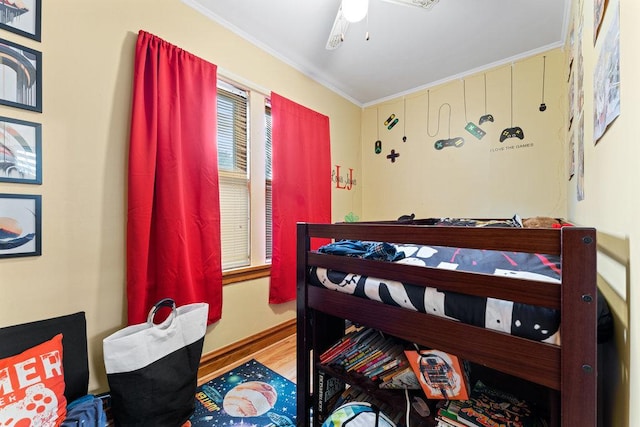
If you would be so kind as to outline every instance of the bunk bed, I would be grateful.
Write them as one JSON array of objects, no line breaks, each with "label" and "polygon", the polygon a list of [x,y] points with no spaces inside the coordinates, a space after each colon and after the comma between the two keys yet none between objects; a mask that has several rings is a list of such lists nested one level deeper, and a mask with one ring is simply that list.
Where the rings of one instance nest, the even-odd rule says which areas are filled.
[{"label": "bunk bed", "polygon": [[[485,370],[486,375],[502,379],[521,391],[529,387],[531,395],[544,396],[551,426],[595,426],[597,401],[597,300],[596,277],[596,232],[594,228],[572,227],[531,229],[525,228],[436,226],[381,222],[376,223],[322,224],[299,223],[297,227],[297,419],[299,425],[321,425],[323,413],[319,408],[326,369],[320,365],[318,356],[345,333],[345,321],[369,327],[418,345],[451,353]],[[558,315],[559,342],[516,335],[387,303],[320,286],[316,277],[317,269],[345,272],[446,292],[484,299],[491,298],[550,310]],[[390,242],[398,246],[419,245],[534,255],[556,260],[560,271],[557,280],[542,280],[510,275],[494,275],[481,272],[444,269],[331,254],[310,250],[315,238],[344,241]]]}]

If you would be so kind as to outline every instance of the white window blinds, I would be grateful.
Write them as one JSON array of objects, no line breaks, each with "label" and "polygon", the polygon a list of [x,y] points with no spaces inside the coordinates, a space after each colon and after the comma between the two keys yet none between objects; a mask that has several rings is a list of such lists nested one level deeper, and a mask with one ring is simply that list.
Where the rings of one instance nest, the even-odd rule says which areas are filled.
[{"label": "white window blinds", "polygon": [[222,263],[223,270],[246,266],[250,264],[250,221],[248,159],[248,134],[247,130],[248,100],[246,92],[223,82],[219,81],[217,100],[218,127],[217,132],[219,178],[220,188]]},{"label": "white window blinds", "polygon": [[272,158],[271,121],[271,109],[268,104],[265,108],[265,181],[266,179],[265,188],[266,225],[265,248],[265,252],[267,261],[271,260],[272,256],[272,192],[271,188],[272,176]]}]

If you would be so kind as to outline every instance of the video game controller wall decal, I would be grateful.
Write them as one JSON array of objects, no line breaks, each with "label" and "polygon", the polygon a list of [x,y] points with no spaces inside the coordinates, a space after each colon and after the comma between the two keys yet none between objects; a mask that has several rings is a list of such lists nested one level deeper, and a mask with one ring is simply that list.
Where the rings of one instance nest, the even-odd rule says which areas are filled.
[{"label": "video game controller wall decal", "polygon": [[541,103],[539,109],[540,112],[544,112],[547,108],[547,107],[544,101],[545,95],[545,86],[546,66],[546,56],[543,56],[543,63],[542,84],[542,98]]},{"label": "video game controller wall decal", "polygon": [[460,137],[454,137],[456,138],[442,139],[435,142],[434,147],[437,150],[442,150],[443,148],[450,147],[455,147],[459,148],[463,146],[465,141],[464,142],[464,138]]},{"label": "video game controller wall decal", "polygon": [[486,114],[482,116],[481,116],[479,120],[479,124],[481,125],[486,122],[488,121],[490,122],[494,122],[494,118],[492,114]]},{"label": "video game controller wall decal", "polygon": [[388,126],[394,119],[396,117],[395,114],[391,114],[384,123],[384,126]]},{"label": "video game controller wall decal", "polygon": [[400,154],[395,152],[395,151],[393,148],[390,153],[386,157],[391,160],[392,163],[395,163],[396,158],[400,156]]},{"label": "video game controller wall decal", "polygon": [[466,124],[465,129],[467,131],[478,139],[482,139],[487,133],[477,125],[467,120],[467,111],[466,88],[466,82],[463,78],[462,82],[463,84],[463,90],[464,112],[464,116]]},{"label": "video game controller wall decal", "polygon": [[491,114],[487,112],[487,89],[486,76],[486,72],[483,76],[484,80],[484,109],[485,113],[481,116],[479,120],[479,124],[481,125],[486,122],[494,122],[494,116]]},{"label": "video game controller wall decal", "polygon": [[517,126],[515,127],[507,128],[501,133],[500,138],[500,142],[504,142],[506,139],[515,137],[520,139],[520,140],[524,139],[524,134],[521,128]]},{"label": "video game controller wall decal", "polygon": [[[430,100],[430,92],[431,91],[427,90],[427,135],[430,137],[435,137],[439,134],[440,124],[441,111],[443,107],[447,106],[449,110],[449,136],[450,136],[451,118],[451,105],[447,103],[441,104],[438,111],[438,128],[436,132],[432,134],[429,130],[429,122]],[[441,139],[437,140],[434,144],[434,148],[437,150],[441,150],[446,147],[460,147],[464,145],[464,138],[460,137],[453,137],[455,138],[448,137],[450,138],[445,139]]]},{"label": "video game controller wall decal", "polygon": [[[374,152],[379,155],[382,151],[382,141],[380,140],[379,131],[379,111],[377,107],[376,108],[376,133],[377,135],[376,140],[374,144]],[[395,116],[393,113],[387,120],[387,122],[385,122],[385,125],[392,120]]]},{"label": "video game controller wall decal", "polygon": [[466,126],[465,125],[465,130],[466,130],[474,136],[479,139],[482,139],[486,134],[486,132],[478,126],[471,122],[468,122]]},{"label": "video game controller wall decal", "polygon": [[510,89],[511,107],[511,111],[510,115],[511,119],[511,127],[504,129],[500,135],[499,141],[503,143],[506,139],[515,137],[520,139],[520,140],[524,139],[524,133],[521,127],[517,126],[513,126],[513,69],[514,65],[512,63],[510,70]]},{"label": "video game controller wall decal", "polygon": [[402,141],[405,142],[407,141],[406,130],[407,115],[406,112],[406,99],[407,98],[403,97],[403,119],[404,117],[403,126],[403,134]]}]

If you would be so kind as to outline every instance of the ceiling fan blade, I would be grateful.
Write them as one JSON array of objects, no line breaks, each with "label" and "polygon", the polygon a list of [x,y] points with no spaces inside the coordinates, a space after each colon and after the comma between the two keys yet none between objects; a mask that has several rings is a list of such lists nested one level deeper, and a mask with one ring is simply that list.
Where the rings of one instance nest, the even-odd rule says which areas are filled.
[{"label": "ceiling fan blade", "polygon": [[440,0],[382,0],[386,2],[408,6],[419,7],[425,9],[430,9]]},{"label": "ceiling fan blade", "polygon": [[341,45],[344,40],[345,34],[348,28],[349,23],[344,16],[342,10],[342,6],[340,5],[332,28],[329,37],[325,46],[327,50],[332,50],[336,49]]}]

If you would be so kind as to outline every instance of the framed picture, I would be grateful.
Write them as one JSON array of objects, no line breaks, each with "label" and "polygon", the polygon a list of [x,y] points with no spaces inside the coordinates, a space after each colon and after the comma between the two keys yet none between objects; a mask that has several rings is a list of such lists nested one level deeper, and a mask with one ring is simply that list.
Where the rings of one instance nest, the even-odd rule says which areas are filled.
[{"label": "framed picture", "polygon": [[41,195],[11,194],[0,194],[0,258],[14,257],[41,256]]},{"label": "framed picture", "polygon": [[34,111],[42,112],[42,72],[41,68],[42,58],[41,52],[14,43],[0,38],[0,104]]},{"label": "framed picture", "polygon": [[42,137],[41,124],[0,116],[0,182],[9,182],[31,184],[42,184],[42,168],[41,141]]},{"label": "framed picture", "polygon": [[21,0],[19,1],[0,1],[0,28],[41,42],[41,0]]}]

